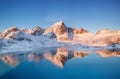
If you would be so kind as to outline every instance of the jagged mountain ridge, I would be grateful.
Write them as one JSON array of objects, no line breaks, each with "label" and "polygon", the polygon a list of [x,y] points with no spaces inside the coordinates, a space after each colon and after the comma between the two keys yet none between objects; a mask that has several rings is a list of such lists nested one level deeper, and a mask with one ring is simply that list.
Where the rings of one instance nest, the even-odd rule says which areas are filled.
[{"label": "jagged mountain ridge", "polygon": [[[51,39],[55,39],[60,42],[66,42],[70,43],[70,42],[74,44],[81,44],[93,46],[102,46],[114,43],[120,43],[120,30],[115,30],[103,29],[99,31],[95,34],[90,33],[86,30],[82,28],[74,28],[68,27],[63,23],[65,22],[62,21],[58,22],[49,27],[50,28],[44,29],[38,26],[32,29],[28,29],[24,28],[19,29],[16,27],[11,27],[4,31],[0,34],[0,38],[9,39],[21,40],[26,39],[26,36],[30,36],[31,37],[31,36],[35,38],[38,37],[36,38],[40,39],[44,38]],[[29,40],[33,41],[32,40],[30,37],[28,40],[31,41]],[[41,37],[41,38],[37,38],[39,37]]]},{"label": "jagged mountain ridge", "polygon": [[20,31],[22,31],[27,34],[38,36],[46,34],[52,32],[54,33],[58,40],[68,40],[72,39],[74,37],[71,38],[72,34],[77,34],[88,33],[88,31],[83,29],[84,28],[80,28],[76,29],[78,28],[74,28],[66,27],[66,26],[63,21],[59,21],[61,22],[56,23],[50,27],[46,29],[42,29],[42,28],[38,26],[35,28],[31,29],[23,28],[19,29],[16,27],[11,27],[2,32],[0,35],[1,38],[7,38],[11,39],[15,36],[13,35],[16,34]]}]

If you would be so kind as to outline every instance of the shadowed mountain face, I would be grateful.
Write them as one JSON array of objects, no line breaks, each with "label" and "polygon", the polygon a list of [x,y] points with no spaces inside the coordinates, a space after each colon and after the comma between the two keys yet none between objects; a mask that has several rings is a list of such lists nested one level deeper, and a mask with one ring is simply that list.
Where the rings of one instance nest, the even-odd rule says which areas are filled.
[{"label": "shadowed mountain face", "polygon": [[33,35],[38,36],[42,35],[44,31],[45,30],[38,26],[34,27],[36,28],[30,29],[22,28],[21,30],[26,33],[29,34]]},{"label": "shadowed mountain face", "polygon": [[[33,37],[34,37],[38,39],[41,39],[44,36],[51,39],[56,37],[57,41],[62,42],[67,42],[75,44],[80,44],[94,46],[106,46],[110,44],[120,44],[120,32],[119,30],[115,31],[116,30],[103,29],[99,31],[95,34],[90,33],[86,30],[82,28],[71,28],[66,26],[63,21],[61,21],[59,22],[54,24],[48,28],[46,29],[44,29],[38,26],[32,29],[27,29],[25,28],[19,29],[16,27],[11,27],[4,31],[5,32],[0,33],[0,40],[1,38],[8,39],[15,39],[19,36],[20,37],[16,39],[19,40],[20,38],[20,40],[30,36],[31,34],[32,36]],[[40,38],[38,37],[42,37]]]},{"label": "shadowed mountain face", "polygon": [[[5,62],[4,63],[8,64],[13,67],[17,66],[19,62],[25,61],[24,57],[25,58],[26,56],[28,60],[26,61],[30,62],[34,61],[39,62],[43,59],[45,59],[49,61],[57,66],[61,68],[63,68],[65,63],[69,60],[75,58],[80,58],[80,59],[84,57],[88,56],[93,53],[89,51],[73,51],[68,49],[70,48],[64,47],[60,47],[62,48],[57,48],[57,50],[53,52],[52,52],[48,50],[43,51],[45,52],[29,53],[29,52],[25,54],[24,53],[22,54],[11,53],[7,54],[1,54],[0,57],[1,60]],[[104,58],[113,57],[120,57],[120,50],[97,50],[99,51],[95,51],[97,55],[98,55]]]}]

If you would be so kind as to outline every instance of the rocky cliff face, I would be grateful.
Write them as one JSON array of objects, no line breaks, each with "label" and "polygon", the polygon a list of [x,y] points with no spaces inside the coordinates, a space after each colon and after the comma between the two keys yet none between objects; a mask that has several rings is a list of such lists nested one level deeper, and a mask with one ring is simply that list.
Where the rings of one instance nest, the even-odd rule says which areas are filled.
[{"label": "rocky cliff face", "polygon": [[47,29],[46,28],[44,34],[45,32],[45,34],[49,32],[54,32],[57,37],[58,41],[63,40],[69,40],[70,38],[69,39],[69,35],[66,25],[61,21],[57,23],[56,23]]},{"label": "rocky cliff face", "polygon": [[88,33],[88,31],[82,28],[74,28],[73,30],[73,34],[79,34]]}]

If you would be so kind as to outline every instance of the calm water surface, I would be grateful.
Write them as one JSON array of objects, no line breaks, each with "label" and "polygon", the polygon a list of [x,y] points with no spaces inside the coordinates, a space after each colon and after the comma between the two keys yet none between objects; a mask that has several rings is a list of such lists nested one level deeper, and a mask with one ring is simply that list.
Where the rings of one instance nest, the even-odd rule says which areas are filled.
[{"label": "calm water surface", "polygon": [[18,52],[14,53],[12,52],[5,54],[0,54],[0,79],[120,79],[120,51],[112,50],[107,50],[89,51],[77,51],[75,50],[73,51],[65,47],[60,47],[62,48],[42,48],[38,50],[34,51],[24,52]]}]

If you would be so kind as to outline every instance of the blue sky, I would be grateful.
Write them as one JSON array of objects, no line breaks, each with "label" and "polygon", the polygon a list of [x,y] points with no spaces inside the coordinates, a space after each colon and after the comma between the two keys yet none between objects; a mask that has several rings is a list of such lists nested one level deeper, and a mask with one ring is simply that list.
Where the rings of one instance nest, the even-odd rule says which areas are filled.
[{"label": "blue sky", "polygon": [[0,31],[2,31],[9,27],[14,26],[21,28],[21,27],[32,28],[38,25],[44,28],[46,28],[59,21],[64,21],[67,26],[71,27],[75,27],[77,28],[82,27],[88,30],[93,33],[101,29],[106,28],[117,30],[120,30],[120,0],[0,0]]}]

